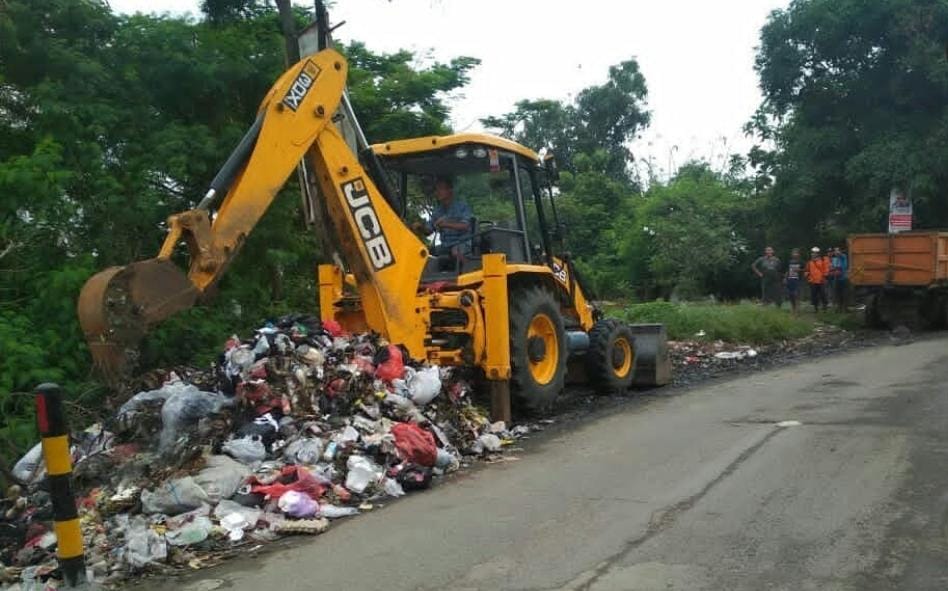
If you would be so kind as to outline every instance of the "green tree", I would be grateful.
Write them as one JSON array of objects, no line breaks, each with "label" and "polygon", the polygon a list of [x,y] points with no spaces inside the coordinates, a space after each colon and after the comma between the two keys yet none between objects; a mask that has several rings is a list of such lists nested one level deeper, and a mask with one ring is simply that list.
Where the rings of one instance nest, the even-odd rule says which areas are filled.
[{"label": "green tree", "polygon": [[501,135],[536,150],[546,147],[554,150],[560,167],[569,171],[574,169],[573,161],[577,148],[576,128],[577,118],[574,106],[555,100],[541,99],[539,100],[522,100],[517,102],[513,111],[499,116],[493,116],[482,119],[481,123]]},{"label": "green tree", "polygon": [[437,62],[420,69],[414,64],[415,56],[411,51],[404,50],[389,54],[372,53],[362,42],[354,42],[341,49],[350,63],[349,82],[351,100],[369,141],[373,143],[406,138],[449,133],[449,108],[445,100],[449,94],[469,83],[469,72],[481,62],[477,58],[458,57],[445,64]]},{"label": "green tree", "polygon": [[629,182],[632,156],[628,146],[638,132],[648,126],[651,117],[646,109],[647,85],[636,60],[632,59],[611,67],[605,84],[583,88],[572,105],[552,100],[527,100],[516,103],[514,111],[502,115],[482,119],[482,124],[513,140],[533,148],[549,147],[553,148],[562,167],[571,171],[577,170],[577,156],[602,151],[607,157],[598,159],[603,171],[613,178]]},{"label": "green tree", "polygon": [[714,172],[705,163],[691,162],[681,167],[676,176],[667,183],[654,185],[636,205],[633,230],[629,233],[622,249],[626,258],[645,258],[645,265],[639,264],[639,274],[634,285],[640,289],[657,288],[659,294],[691,297],[715,294],[729,298],[754,292],[747,268],[753,256],[748,245],[760,201],[731,183],[726,175]]},{"label": "green tree", "polygon": [[626,178],[629,173],[629,165],[634,157],[627,146],[640,130],[648,126],[651,116],[645,108],[647,89],[645,80],[635,59],[631,59],[609,68],[609,77],[605,84],[586,88],[579,93],[576,100],[576,112],[579,124],[577,131],[577,151],[585,153],[602,150],[608,155],[604,171],[615,178]]},{"label": "green tree", "polygon": [[586,277],[596,295],[607,296],[621,293],[630,282],[627,261],[615,247],[627,233],[631,223],[633,194],[627,184],[602,172],[610,156],[603,149],[589,155],[581,154],[576,157],[575,173],[563,172],[561,179],[561,192],[557,199],[559,215],[567,230],[565,237],[567,249],[576,260],[580,270]]},{"label": "green tree", "polygon": [[[284,43],[276,10],[266,2],[209,0],[204,5],[208,20],[152,15],[116,16],[102,0],[6,0],[0,7],[0,349],[5,353],[0,368],[0,407],[7,421],[0,438],[23,438],[23,410],[14,394],[49,378],[60,382],[74,393],[90,391],[89,359],[75,314],[75,302],[83,282],[97,270],[154,256],[164,237],[166,216],[195,206],[218,169],[253,120],[260,101],[285,67]],[[222,281],[215,301],[164,324],[146,345],[146,362],[163,363],[191,360],[196,352],[214,351],[227,334],[289,310],[313,310],[316,300],[314,272],[320,255],[314,235],[301,218],[299,189],[292,180],[251,235]],[[446,95],[463,86],[476,61],[467,57],[419,68],[410,52],[377,55],[358,43],[346,48],[352,61],[350,88],[362,122],[373,139],[448,131]]]},{"label": "green tree", "polygon": [[916,206],[916,223],[923,228],[948,224],[948,63],[944,41],[948,38],[948,4],[939,0],[794,0],[787,9],[773,12],[763,29],[756,65],[765,99],[749,126],[764,142],[750,154],[762,177],[774,179],[770,208],[776,234],[796,241],[817,239],[839,241],[848,231],[878,231],[884,228],[889,192],[896,185],[909,189]]}]

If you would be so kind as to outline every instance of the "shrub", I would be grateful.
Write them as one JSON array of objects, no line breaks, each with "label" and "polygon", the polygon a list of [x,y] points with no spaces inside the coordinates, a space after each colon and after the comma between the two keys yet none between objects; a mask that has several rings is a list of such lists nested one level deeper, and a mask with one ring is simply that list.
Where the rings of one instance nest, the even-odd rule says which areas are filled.
[{"label": "shrub", "polygon": [[805,317],[796,317],[783,310],[746,303],[731,305],[701,304],[679,304],[661,301],[631,305],[616,314],[629,322],[659,322],[665,324],[670,338],[674,340],[720,340],[728,342],[746,344],[762,344],[805,336],[813,331],[813,321]]}]

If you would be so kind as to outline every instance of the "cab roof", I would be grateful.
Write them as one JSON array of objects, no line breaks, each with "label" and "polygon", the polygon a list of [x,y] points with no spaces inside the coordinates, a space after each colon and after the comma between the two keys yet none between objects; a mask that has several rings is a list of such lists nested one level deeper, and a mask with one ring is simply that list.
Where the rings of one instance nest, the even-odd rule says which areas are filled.
[{"label": "cab roof", "polygon": [[540,163],[539,155],[532,150],[510,140],[489,134],[466,133],[440,136],[430,136],[393,141],[371,145],[374,153],[381,156],[401,156],[424,153],[467,144],[475,144],[515,153],[526,158],[535,163]]}]

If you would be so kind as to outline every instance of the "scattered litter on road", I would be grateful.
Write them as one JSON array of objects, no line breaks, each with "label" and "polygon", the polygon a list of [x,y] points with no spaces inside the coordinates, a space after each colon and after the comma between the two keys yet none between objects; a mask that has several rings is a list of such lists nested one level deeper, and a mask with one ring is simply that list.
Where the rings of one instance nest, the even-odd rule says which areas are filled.
[{"label": "scattered litter on road", "polygon": [[[110,588],[128,577],[148,573],[168,574],[208,566],[286,535],[314,535],[326,531],[332,520],[354,516],[381,506],[383,501],[430,487],[434,479],[461,468],[464,457],[498,461],[506,445],[542,426],[492,423],[472,399],[472,387],[461,371],[410,363],[403,350],[370,334],[348,334],[308,316],[288,316],[260,327],[250,339],[229,338],[216,364],[205,370],[185,367],[138,392],[129,392],[113,419],[73,435],[79,514],[86,545],[86,561],[97,584]],[[22,483],[6,492],[0,542],[0,584],[24,591],[41,588],[58,577],[50,498],[42,487],[45,471],[38,445],[17,462],[13,473]]]},{"label": "scattered litter on road", "polygon": [[842,350],[851,346],[867,345],[882,337],[878,335],[860,336],[833,325],[816,325],[812,333],[802,338],[757,345],[729,343],[720,340],[712,341],[701,339],[704,335],[695,334],[696,340],[678,341],[669,341],[668,345],[673,367],[674,384],[686,385],[711,377],[715,377],[737,369],[761,369],[781,363],[814,355]]},{"label": "scattered litter on road", "polygon": [[753,358],[757,356],[757,351],[750,348],[742,349],[730,351],[722,351],[714,354],[715,359],[724,359],[728,360],[735,359],[742,359]]}]

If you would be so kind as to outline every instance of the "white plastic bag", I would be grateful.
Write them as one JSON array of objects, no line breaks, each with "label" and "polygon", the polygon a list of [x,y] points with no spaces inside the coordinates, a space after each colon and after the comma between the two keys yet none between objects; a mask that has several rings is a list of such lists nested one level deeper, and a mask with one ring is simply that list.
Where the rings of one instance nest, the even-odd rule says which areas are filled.
[{"label": "white plastic bag", "polygon": [[263,461],[266,457],[266,450],[264,444],[259,436],[250,436],[241,438],[228,440],[222,446],[221,450],[243,464],[252,464]]},{"label": "white plastic bag", "polygon": [[360,434],[358,430],[350,425],[347,425],[343,430],[335,434],[331,439],[337,443],[355,442],[359,440]]},{"label": "white plastic bag", "polygon": [[284,458],[289,462],[296,464],[312,465],[318,463],[324,451],[324,445],[322,440],[318,438],[300,438],[290,443],[284,451]]},{"label": "white plastic bag", "polygon": [[389,496],[394,497],[400,497],[405,495],[405,492],[401,485],[395,480],[391,478],[385,478],[383,485],[384,490]]},{"label": "white plastic bag", "polygon": [[329,504],[321,504],[319,508],[319,516],[331,519],[335,519],[359,514],[359,510],[355,507],[338,506]]},{"label": "white plastic bag", "polygon": [[209,498],[203,488],[198,485],[191,476],[167,481],[153,491],[145,490],[141,492],[141,500],[143,512],[147,514],[163,513],[169,515],[175,515],[195,509],[208,502]]},{"label": "white plastic bag", "polygon": [[438,366],[429,366],[421,369],[407,375],[406,384],[410,395],[410,399],[417,405],[423,406],[431,402],[441,392],[441,380]]},{"label": "white plastic bag", "polygon": [[138,515],[134,519],[130,520],[125,532],[126,543],[123,553],[124,561],[134,568],[142,568],[149,563],[163,561],[167,556],[167,546],[164,539],[158,533],[151,529],[145,519]]},{"label": "white plastic bag", "polygon": [[452,453],[442,448],[438,448],[437,451],[435,466],[441,469],[448,470],[455,470],[459,468],[459,459]]},{"label": "white plastic bag", "polygon": [[246,507],[233,501],[224,500],[214,509],[214,516],[218,518],[222,528],[226,530],[231,541],[238,541],[243,538],[245,530],[252,529],[255,527],[263,512],[259,509],[251,507]]},{"label": "white plastic bag", "polygon": [[199,516],[177,529],[166,532],[165,538],[168,544],[174,546],[185,546],[199,543],[207,539],[211,530],[213,525],[209,518],[205,516]]},{"label": "white plastic bag", "polygon": [[347,463],[348,472],[346,478],[345,487],[351,491],[357,493],[363,493],[369,485],[378,482],[381,478],[383,474],[383,469],[379,466],[367,458],[357,455],[353,455],[348,458]]},{"label": "white plastic bag", "polygon": [[164,386],[164,388],[173,390],[161,408],[162,428],[159,444],[161,449],[167,449],[177,438],[182,428],[195,423],[202,418],[221,411],[221,409],[232,405],[233,401],[222,394],[211,392],[205,392],[192,385],[179,382]]},{"label": "white plastic bag", "polygon": [[248,373],[256,358],[254,352],[247,346],[242,345],[229,350],[225,353],[226,367],[226,371],[229,376],[240,376],[244,379],[248,378]]},{"label": "white plastic bag", "polygon": [[248,467],[226,455],[211,455],[206,460],[206,465],[194,478],[195,482],[204,490],[211,503],[215,504],[234,495],[236,491],[252,472]]},{"label": "white plastic bag", "polygon": [[475,453],[480,454],[485,452],[495,452],[500,451],[502,443],[499,436],[489,433],[480,436],[473,444],[472,448]]},{"label": "white plastic bag", "polygon": [[12,472],[15,478],[25,484],[33,484],[40,481],[44,477],[46,472],[45,465],[42,454],[42,444],[37,442],[14,466]]},{"label": "white plastic bag", "polygon": [[194,424],[200,419],[213,413],[219,412],[222,408],[232,405],[232,400],[221,394],[201,391],[196,386],[178,380],[170,381],[157,390],[144,391],[137,394],[120,407],[117,417],[120,423],[125,423],[148,403],[163,401],[161,409],[162,428],[159,440],[159,449],[167,449],[177,438],[182,428],[189,424]]}]

